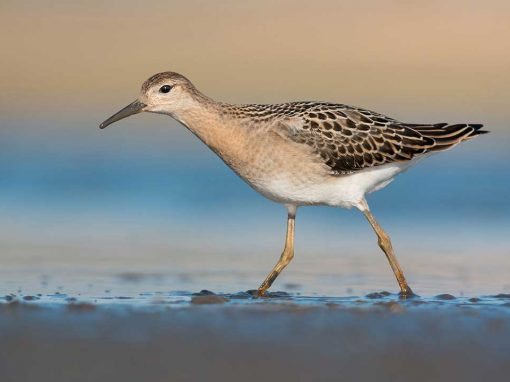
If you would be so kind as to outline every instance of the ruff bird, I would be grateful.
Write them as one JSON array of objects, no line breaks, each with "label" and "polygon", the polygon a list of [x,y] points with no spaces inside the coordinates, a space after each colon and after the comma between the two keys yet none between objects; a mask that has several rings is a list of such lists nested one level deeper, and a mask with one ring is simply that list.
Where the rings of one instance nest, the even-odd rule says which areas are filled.
[{"label": "ruff bird", "polygon": [[287,207],[288,215],[285,245],[280,258],[258,289],[258,295],[263,296],[294,255],[294,235],[296,211],[299,206],[318,205],[360,209],[377,235],[379,245],[386,256],[399,285],[401,296],[409,296],[413,293],[395,256],[389,236],[378,223],[368,206],[365,196],[388,185],[394,177],[428,155],[449,149],[463,142],[486,132],[481,124],[461,123],[457,124],[439,123],[434,124],[404,123],[375,112],[347,105],[325,102],[294,102],[278,104],[251,104],[237,105],[215,101],[198,91],[186,77],[174,72],[162,72],[151,77],[142,84],[139,98],[100,124],[101,129],[128,116],[142,112],[165,114],[180,122],[210,148],[240,177],[263,196]]}]

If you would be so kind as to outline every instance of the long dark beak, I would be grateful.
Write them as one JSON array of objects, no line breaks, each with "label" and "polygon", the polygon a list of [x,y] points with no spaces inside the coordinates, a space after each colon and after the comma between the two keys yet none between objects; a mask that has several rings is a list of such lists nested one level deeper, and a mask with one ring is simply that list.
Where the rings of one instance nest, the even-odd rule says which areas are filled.
[{"label": "long dark beak", "polygon": [[139,113],[143,111],[143,109],[146,105],[138,100],[136,100],[130,104],[100,124],[98,128],[103,129],[107,127],[107,126],[113,123],[132,115]]}]

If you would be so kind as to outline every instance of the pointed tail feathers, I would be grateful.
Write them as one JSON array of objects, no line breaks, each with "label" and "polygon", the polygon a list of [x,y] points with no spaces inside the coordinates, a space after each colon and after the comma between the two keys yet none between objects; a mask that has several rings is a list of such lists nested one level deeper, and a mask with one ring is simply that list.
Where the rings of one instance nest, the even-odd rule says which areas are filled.
[{"label": "pointed tail feathers", "polygon": [[424,136],[431,138],[435,141],[435,145],[426,151],[438,151],[445,150],[454,146],[463,141],[471,139],[481,134],[485,134],[490,131],[482,130],[483,124],[455,124],[439,123],[432,125],[407,125],[411,128],[415,130]]}]

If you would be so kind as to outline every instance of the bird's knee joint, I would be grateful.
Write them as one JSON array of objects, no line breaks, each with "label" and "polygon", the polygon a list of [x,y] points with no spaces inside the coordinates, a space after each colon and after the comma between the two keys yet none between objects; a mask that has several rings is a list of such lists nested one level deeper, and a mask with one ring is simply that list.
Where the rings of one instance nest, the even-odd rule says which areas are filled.
[{"label": "bird's knee joint", "polygon": [[393,246],[392,245],[391,241],[388,235],[384,234],[380,236],[379,235],[378,243],[381,248],[389,247]]},{"label": "bird's knee joint", "polygon": [[283,258],[283,259],[287,265],[291,260],[292,260],[294,256],[294,252],[292,251],[288,251],[290,252],[285,252]]}]

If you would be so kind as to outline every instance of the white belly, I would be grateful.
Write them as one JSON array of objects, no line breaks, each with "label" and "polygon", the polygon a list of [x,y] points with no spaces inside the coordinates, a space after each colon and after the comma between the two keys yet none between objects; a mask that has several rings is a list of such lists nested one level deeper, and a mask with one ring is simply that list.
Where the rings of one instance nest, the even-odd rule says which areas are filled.
[{"label": "white belly", "polygon": [[328,205],[346,208],[359,207],[366,194],[381,189],[391,182],[396,175],[404,171],[415,163],[413,161],[394,163],[367,169],[348,175],[334,177],[330,176],[326,178],[305,180],[297,181],[289,176],[282,175],[258,184],[251,184],[255,189],[270,199],[282,203],[292,205]]}]

